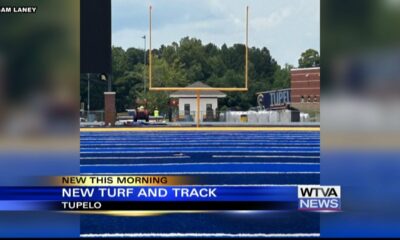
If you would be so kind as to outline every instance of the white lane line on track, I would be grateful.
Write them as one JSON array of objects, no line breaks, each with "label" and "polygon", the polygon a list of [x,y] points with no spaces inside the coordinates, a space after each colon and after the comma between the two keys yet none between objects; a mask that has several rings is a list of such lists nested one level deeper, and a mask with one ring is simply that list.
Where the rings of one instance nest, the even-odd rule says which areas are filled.
[{"label": "white lane line on track", "polygon": [[[138,159],[185,159],[192,158],[189,156],[184,156],[178,155],[176,156],[151,156],[131,157],[82,157],[79,159],[84,160],[93,160],[91,159],[98,160],[118,160],[122,159],[127,160],[133,159],[131,160]],[[273,156],[261,155],[214,155],[211,157],[216,158],[291,158],[312,159],[318,159],[321,157],[319,156],[285,156],[277,155]]]},{"label": "white lane line on track", "polygon": [[273,175],[284,174],[288,175],[301,174],[320,174],[320,172],[141,172],[137,173],[131,172],[127,173],[115,172],[109,172],[87,173],[81,172],[81,174],[86,175],[97,175],[101,174],[110,175],[122,175],[120,174],[127,175],[193,175],[200,174],[198,175],[205,174],[211,174],[209,175],[216,174],[253,174],[251,175],[260,174],[269,174]]},{"label": "white lane line on track", "polygon": [[[175,141],[191,141],[193,142],[201,140],[202,141],[217,141],[215,140],[222,141],[257,141],[261,140],[270,142],[281,141],[301,141],[312,140],[316,141],[320,139],[319,137],[301,136],[274,137],[269,137],[269,138],[253,136],[249,137],[234,137],[228,138],[225,136],[215,136],[207,138],[192,138],[194,137],[188,138],[189,137],[183,138],[168,137],[168,141],[172,140]],[[80,141],[133,141],[137,140],[138,135],[134,137],[81,137]],[[146,138],[144,136],[143,140],[155,142],[161,142],[160,137]]]},{"label": "white lane line on track", "polygon": [[149,141],[161,141],[165,139],[169,141],[169,140],[176,141],[203,141],[201,140],[210,141],[220,140],[225,141],[238,141],[242,140],[247,141],[261,140],[270,141],[298,141],[315,140],[319,140],[321,136],[290,136],[280,137],[270,136],[272,137],[256,136],[245,137],[241,136],[220,136],[198,137],[199,138],[193,137],[188,137],[180,138],[168,136],[149,137],[143,136],[138,136],[116,136],[112,137],[100,136],[81,136],[80,140],[85,141],[91,141],[110,140],[108,141],[122,140],[133,141],[139,137],[144,140]]},{"label": "white lane line on track", "polygon": [[111,159],[115,160],[122,159],[158,159],[186,159],[191,157],[189,156],[156,156],[152,157],[148,156],[144,156],[142,157],[83,157],[79,158],[82,160],[93,159],[100,159],[104,160]]},{"label": "white lane line on track", "polygon": [[305,162],[307,163],[287,162],[196,162],[192,163],[164,163],[144,164],[82,164],[79,166],[132,166],[169,166],[178,165],[176,166],[185,165],[223,165],[227,164],[240,165],[248,165],[246,164],[253,165],[257,164],[270,165],[268,164],[275,165],[320,165],[320,163],[313,163]]},{"label": "white lane line on track", "polygon": [[160,133],[159,131],[153,132],[137,132],[133,133],[119,132],[114,133],[110,132],[102,133],[98,132],[96,133],[89,133],[81,132],[80,134],[81,136],[92,137],[101,136],[99,137],[119,136],[123,136],[127,137],[134,136],[138,136],[159,137],[160,135],[165,136],[185,137],[192,136],[197,137],[218,136],[243,136],[245,133],[248,136],[264,136],[268,137],[269,136],[299,136],[306,135],[304,136],[312,135],[319,136],[321,132],[314,132],[310,131],[306,132],[280,132],[282,133],[274,132],[268,132],[266,135],[266,132],[260,132],[260,133],[244,131],[234,133],[230,132],[223,131],[219,132],[195,132],[199,134],[196,134],[190,131],[188,132],[166,132]]},{"label": "white lane line on track", "polygon": [[[152,138],[142,139],[148,142],[157,143],[161,143],[166,141],[173,142],[217,142],[215,141],[222,142],[258,142],[262,141],[265,143],[288,142],[301,142],[318,141],[321,139],[314,137],[315,138],[309,137],[301,137],[293,139],[293,137],[283,138],[260,138],[256,137],[246,138],[236,138],[216,137],[214,138],[180,138],[182,139],[174,138],[169,138],[163,141],[158,138]],[[102,141],[111,142],[116,142],[120,141],[129,142],[137,142],[137,137],[133,138],[81,138],[80,141],[83,142],[104,142]]]},{"label": "white lane line on track", "polygon": [[[248,146],[255,147],[281,147],[284,145],[286,145],[290,143],[283,144],[273,144],[251,143],[231,143],[230,145],[226,144],[214,143],[189,143],[183,142],[179,144],[148,144],[150,143],[144,144],[132,144],[126,143],[116,144],[112,143],[98,144],[97,143],[89,144],[85,143],[80,145],[81,147],[88,148],[95,148],[102,147],[113,148],[120,147],[118,148],[131,147],[152,147],[156,146],[163,147],[179,147],[185,145],[183,146],[190,147],[202,147],[206,146],[219,147],[226,147],[237,146],[244,147]],[[299,143],[301,144],[293,143],[295,144],[291,143],[289,144],[294,147],[319,147],[320,145],[319,143],[313,144],[309,144]],[[155,145],[153,146],[148,146],[150,145]]]},{"label": "white lane line on track", "polygon": [[277,155],[273,156],[263,155],[214,155],[211,157],[216,158],[313,158],[318,159],[321,157],[319,156],[285,156]]},{"label": "white lane line on track", "polygon": [[[229,151],[209,151],[211,150],[205,151],[207,150],[199,151],[181,151],[175,150],[177,151],[166,150],[162,150],[164,151],[158,151],[154,153],[178,153],[176,152],[185,153],[211,153],[209,152],[216,153],[242,153],[246,152],[251,153],[294,153],[298,154],[305,153],[320,153],[320,151],[304,151],[300,152],[294,151],[290,152],[284,151],[263,151],[255,150],[249,151],[249,150]],[[149,154],[149,151],[109,151],[103,152],[99,151],[89,152],[83,151],[85,152],[81,152],[81,154],[101,154],[120,153],[124,153]]]},{"label": "white lane line on track", "polygon": [[188,237],[221,237],[238,238],[236,237],[254,238],[261,237],[266,238],[289,237],[320,237],[320,233],[272,233],[268,234],[264,233],[102,233],[98,234],[94,233],[90,234],[81,234],[80,237],[91,237],[96,238],[103,237],[101,238],[116,237],[128,237],[139,238],[143,237],[152,238],[160,237],[164,238],[175,237],[179,237],[183,238]]},{"label": "white lane line on track", "polygon": [[[256,146],[251,148],[259,148],[257,149],[267,148],[286,149],[294,149],[303,148],[316,149],[321,147],[319,146],[309,146],[305,147],[293,146],[274,146],[270,147]],[[90,150],[103,149],[116,150],[121,149],[125,149],[128,147],[109,147],[105,148],[99,147],[82,147],[81,150]],[[213,147],[208,147],[208,149],[215,148],[213,149],[225,148],[234,149],[238,149],[247,148],[243,146],[235,147],[223,147],[211,146]],[[139,149],[154,150],[161,150],[165,148],[163,147],[142,147]],[[190,149],[195,149],[198,147],[187,146],[189,147],[179,147],[179,149],[188,150],[186,149],[192,150]],[[198,148],[206,148],[202,146]]]},{"label": "white lane line on track", "polygon": [[[165,139],[159,138],[138,138],[148,142],[163,142],[167,141],[174,142],[182,142],[186,141],[193,142],[199,142],[203,141],[208,142],[214,142],[218,141],[225,142],[238,142],[242,141],[247,142],[253,142],[257,141],[258,142],[262,141],[271,143],[272,142],[300,142],[317,141],[321,139],[318,137],[302,137],[292,136],[294,137],[278,138],[271,138],[255,137],[245,138],[239,137],[235,138],[223,137],[198,138],[170,138],[166,137]],[[80,141],[85,142],[91,142],[89,141],[96,142],[104,141],[111,142],[118,141],[137,142],[138,136],[130,138],[81,138]]]}]

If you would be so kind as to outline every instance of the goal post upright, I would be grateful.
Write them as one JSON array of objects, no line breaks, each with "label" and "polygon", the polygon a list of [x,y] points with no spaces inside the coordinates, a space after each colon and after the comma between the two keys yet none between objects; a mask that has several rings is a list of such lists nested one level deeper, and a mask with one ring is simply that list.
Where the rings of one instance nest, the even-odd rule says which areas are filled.
[{"label": "goal post upright", "polygon": [[149,9],[149,69],[149,91],[153,90],[152,89],[152,7],[150,4]]},{"label": "goal post upright", "polygon": [[245,52],[245,86],[246,92],[248,89],[248,51],[248,26],[249,6],[246,6],[246,29]]},{"label": "goal post upright", "polygon": [[200,114],[201,116],[200,107],[200,90],[197,90],[196,93],[196,105],[197,109],[196,120],[196,127],[199,128],[200,126]]}]

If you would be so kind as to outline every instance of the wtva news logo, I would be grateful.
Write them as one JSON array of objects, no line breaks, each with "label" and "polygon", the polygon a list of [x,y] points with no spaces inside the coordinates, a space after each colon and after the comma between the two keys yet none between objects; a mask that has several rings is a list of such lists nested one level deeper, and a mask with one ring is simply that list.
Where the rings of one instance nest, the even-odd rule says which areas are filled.
[{"label": "wtva news logo", "polygon": [[298,196],[299,202],[298,209],[302,211],[328,212],[336,212],[341,211],[341,186],[330,186],[308,185],[299,185],[298,188]]}]

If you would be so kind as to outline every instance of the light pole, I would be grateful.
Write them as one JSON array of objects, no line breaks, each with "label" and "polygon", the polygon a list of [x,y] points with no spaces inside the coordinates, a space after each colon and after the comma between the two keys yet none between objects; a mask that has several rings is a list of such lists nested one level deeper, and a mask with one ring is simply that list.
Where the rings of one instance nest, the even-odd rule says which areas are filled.
[{"label": "light pole", "polygon": [[146,36],[145,34],[142,38],[144,39],[144,69],[143,76],[144,92],[144,96],[146,93]]}]

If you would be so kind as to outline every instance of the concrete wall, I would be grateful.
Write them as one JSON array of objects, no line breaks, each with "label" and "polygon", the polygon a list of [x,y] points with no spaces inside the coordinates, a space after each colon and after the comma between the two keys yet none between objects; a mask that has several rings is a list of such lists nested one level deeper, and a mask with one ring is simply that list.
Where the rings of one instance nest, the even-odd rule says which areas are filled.
[{"label": "concrete wall", "polygon": [[319,102],[315,103],[308,103],[304,102],[306,103],[292,103],[291,106],[301,111],[302,112],[311,113],[316,112],[320,112],[320,104]]}]

